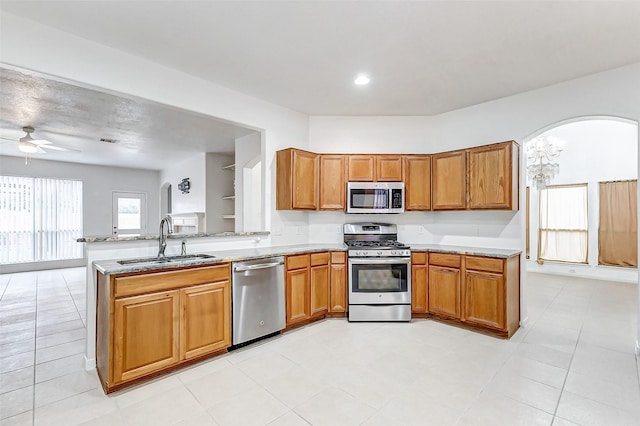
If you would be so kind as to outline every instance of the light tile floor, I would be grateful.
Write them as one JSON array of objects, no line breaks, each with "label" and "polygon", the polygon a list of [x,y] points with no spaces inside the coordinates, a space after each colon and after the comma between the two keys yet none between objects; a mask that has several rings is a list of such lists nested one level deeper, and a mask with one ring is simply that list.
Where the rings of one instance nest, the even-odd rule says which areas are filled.
[{"label": "light tile floor", "polygon": [[349,323],[343,319],[325,320],[196,365],[167,376],[108,396],[103,394],[94,371],[83,370],[85,268],[76,268],[28,273],[0,275],[0,425],[370,425],[640,425],[640,390],[634,347],[637,323],[637,285],[529,274],[528,279],[529,326],[520,329],[509,342],[429,320],[415,320],[410,323]]}]

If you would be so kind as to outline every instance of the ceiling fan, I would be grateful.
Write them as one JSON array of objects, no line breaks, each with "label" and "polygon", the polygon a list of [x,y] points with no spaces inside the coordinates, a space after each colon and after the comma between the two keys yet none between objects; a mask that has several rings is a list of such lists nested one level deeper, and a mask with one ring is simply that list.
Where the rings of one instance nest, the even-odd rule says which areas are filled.
[{"label": "ceiling fan", "polygon": [[[25,165],[29,162],[32,154],[45,153],[49,150],[71,152],[80,152],[80,150],[56,144],[44,139],[35,139],[30,135],[36,130],[30,126],[26,126],[21,129],[27,134],[17,140],[18,146],[17,147],[19,151],[25,154]],[[0,137],[6,141],[5,143],[15,143],[16,140],[4,137]]]},{"label": "ceiling fan", "polygon": [[72,148],[54,144],[48,140],[40,139],[35,139],[30,135],[36,130],[30,126],[26,126],[21,129],[27,134],[18,140],[18,150],[26,154],[45,153],[49,150],[72,152],[80,152],[79,150]]}]

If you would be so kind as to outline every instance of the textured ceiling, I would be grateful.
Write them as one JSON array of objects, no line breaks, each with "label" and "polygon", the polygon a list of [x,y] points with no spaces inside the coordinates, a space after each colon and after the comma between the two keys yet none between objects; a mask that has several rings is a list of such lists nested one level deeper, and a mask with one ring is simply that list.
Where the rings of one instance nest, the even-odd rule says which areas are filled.
[{"label": "textured ceiling", "polygon": [[[203,152],[234,152],[235,139],[255,132],[210,117],[131,97],[118,96],[0,67],[0,154],[23,156],[17,149],[17,140],[24,135],[21,127],[30,126],[36,128],[32,136],[36,139],[45,139],[56,144],[80,150],[80,153],[51,151],[37,156],[48,159],[159,170],[170,164]],[[115,143],[100,142],[101,138],[113,139]]]}]

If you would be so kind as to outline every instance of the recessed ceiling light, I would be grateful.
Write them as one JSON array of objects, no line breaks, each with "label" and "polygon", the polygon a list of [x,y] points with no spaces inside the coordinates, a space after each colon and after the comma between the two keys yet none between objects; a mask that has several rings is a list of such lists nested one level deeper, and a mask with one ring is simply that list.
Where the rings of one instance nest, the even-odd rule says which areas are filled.
[{"label": "recessed ceiling light", "polygon": [[362,86],[362,85],[366,85],[369,84],[370,80],[371,79],[367,76],[363,74],[359,74],[354,81],[354,84]]}]

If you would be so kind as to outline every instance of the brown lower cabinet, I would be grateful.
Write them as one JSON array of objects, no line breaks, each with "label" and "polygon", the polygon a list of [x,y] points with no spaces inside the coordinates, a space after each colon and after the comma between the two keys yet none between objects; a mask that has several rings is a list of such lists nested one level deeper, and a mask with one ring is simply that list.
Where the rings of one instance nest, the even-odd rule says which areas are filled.
[{"label": "brown lower cabinet", "polygon": [[411,272],[412,294],[412,313],[417,314],[424,314],[428,312],[428,277],[427,254],[426,252],[412,252],[411,257]]},{"label": "brown lower cabinet", "polygon": [[435,316],[457,321],[461,324],[466,324],[474,328],[479,328],[509,338],[519,327],[520,311],[520,299],[519,284],[520,267],[519,256],[514,256],[507,259],[478,256],[438,253],[429,253],[428,280],[428,312]]},{"label": "brown lower cabinet", "polygon": [[519,271],[520,267],[519,256],[503,259],[474,256],[466,256],[466,284],[465,289],[464,320],[471,324],[505,333],[509,337],[516,331],[519,325],[520,314]]},{"label": "brown lower cabinet", "polygon": [[461,268],[462,256],[458,254],[438,253],[429,253],[429,282],[428,299],[429,313],[436,314],[456,319],[461,319]]},{"label": "brown lower cabinet", "polygon": [[328,312],[329,298],[329,252],[321,252],[323,253],[302,254],[285,256],[285,301],[286,325],[290,326],[318,316],[324,315]]},{"label": "brown lower cabinet", "polygon": [[230,263],[225,263],[206,267],[139,274],[129,274],[106,276],[98,273],[97,316],[97,370],[106,393],[121,387],[128,383],[172,368],[190,360],[219,352],[231,345],[231,304]]},{"label": "brown lower cabinet", "polygon": [[330,298],[329,309],[329,313],[334,313],[338,314],[347,312],[347,296],[348,285],[347,282],[347,275],[346,252],[330,252],[330,290],[329,294]]}]

